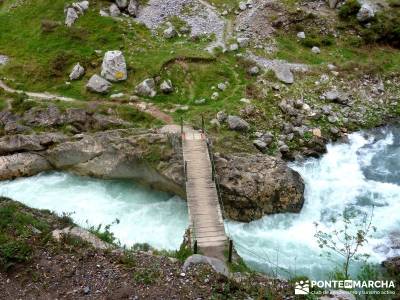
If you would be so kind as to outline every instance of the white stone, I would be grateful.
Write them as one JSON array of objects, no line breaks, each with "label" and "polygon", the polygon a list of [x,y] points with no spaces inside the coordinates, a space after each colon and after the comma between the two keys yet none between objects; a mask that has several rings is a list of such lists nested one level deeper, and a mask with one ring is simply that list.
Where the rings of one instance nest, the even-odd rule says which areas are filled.
[{"label": "white stone", "polygon": [[7,64],[9,60],[8,56],[4,55],[0,55],[0,66],[5,65]]},{"label": "white stone", "polygon": [[135,0],[130,0],[128,7],[128,11],[129,15],[133,16],[131,17],[136,17],[138,12],[138,2]]},{"label": "white stone", "polygon": [[213,100],[217,100],[219,97],[219,93],[218,92],[214,92],[211,96],[212,101]]},{"label": "white stone", "polygon": [[311,50],[314,54],[319,54],[321,51],[319,47],[315,46],[313,46]]},{"label": "white stone", "polygon": [[236,43],[232,44],[229,46],[230,51],[237,51],[239,49],[239,45]]},{"label": "white stone", "polygon": [[365,22],[371,19],[375,16],[375,12],[371,5],[367,3],[363,3],[358,13],[357,14],[357,20],[360,22]]},{"label": "white stone", "polygon": [[164,80],[160,85],[160,89],[162,92],[167,94],[173,92],[173,86],[171,80],[167,79],[168,80]]},{"label": "white stone", "polygon": [[84,75],[85,71],[85,70],[78,62],[73,68],[69,76],[70,80],[75,80],[79,79]]},{"label": "white stone", "polygon": [[71,7],[69,8],[67,8],[65,23],[65,24],[67,27],[71,27],[79,17],[75,9]]},{"label": "white stone", "polygon": [[87,89],[93,92],[102,93],[104,93],[103,94],[108,92],[112,85],[112,84],[103,78],[96,74],[92,76],[86,86]]},{"label": "white stone", "polygon": [[298,38],[301,39],[305,39],[306,37],[304,32],[298,32],[297,35]]},{"label": "white stone", "polygon": [[136,90],[135,88],[136,94],[138,94],[139,96],[148,97],[153,97],[157,95],[155,88],[155,82],[153,78],[150,78],[146,79],[136,86]]},{"label": "white stone", "polygon": [[247,47],[249,43],[250,39],[245,37],[239,37],[238,39],[237,37],[237,42],[239,45],[239,46],[243,48],[243,47]]},{"label": "white stone", "polygon": [[177,33],[174,27],[172,26],[168,27],[168,28],[164,30],[163,34],[164,38],[165,38],[169,39],[174,37],[178,34]]},{"label": "white stone", "polygon": [[219,90],[224,91],[226,88],[226,84],[222,83],[219,83],[217,86]]},{"label": "white stone", "polygon": [[125,59],[121,51],[117,50],[112,51],[107,51],[104,56],[102,65],[101,76],[108,80],[116,82],[119,81],[123,81],[127,79],[127,69]]},{"label": "white stone", "polygon": [[121,9],[123,9],[127,8],[128,4],[128,0],[115,0],[116,5]]},{"label": "white stone", "polygon": [[114,3],[112,3],[109,8],[110,16],[115,17],[116,17],[120,16],[121,12],[118,6]]}]

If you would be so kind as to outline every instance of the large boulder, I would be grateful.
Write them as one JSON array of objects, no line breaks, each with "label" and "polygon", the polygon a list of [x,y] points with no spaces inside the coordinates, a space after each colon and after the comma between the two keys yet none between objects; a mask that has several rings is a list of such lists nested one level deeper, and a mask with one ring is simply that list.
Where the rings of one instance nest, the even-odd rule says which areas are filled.
[{"label": "large boulder", "polygon": [[225,212],[229,218],[246,222],[258,219],[267,214],[290,212],[299,212],[303,206],[304,200],[304,183],[299,173],[289,168],[284,161],[277,158],[265,155],[242,155],[216,156],[216,166],[217,174],[219,175]]},{"label": "large boulder", "polygon": [[98,93],[107,94],[110,89],[112,85],[111,83],[103,78],[96,74],[89,79],[89,80],[86,86],[86,88],[90,91]]},{"label": "large boulder", "polygon": [[149,78],[147,79],[146,79],[136,86],[135,91],[137,95],[145,97],[153,97],[156,95],[156,91],[155,89],[156,87],[155,82],[153,78]]},{"label": "large boulder", "polygon": [[127,79],[127,69],[125,59],[122,52],[118,50],[113,51],[107,51],[104,56],[102,65],[101,76],[110,81],[116,82],[119,81],[123,81]]}]

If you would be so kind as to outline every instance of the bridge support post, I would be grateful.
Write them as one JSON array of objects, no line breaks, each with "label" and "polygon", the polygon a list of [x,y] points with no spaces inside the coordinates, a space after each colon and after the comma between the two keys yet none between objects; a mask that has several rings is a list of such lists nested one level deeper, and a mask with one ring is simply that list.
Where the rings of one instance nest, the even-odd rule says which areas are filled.
[{"label": "bridge support post", "polygon": [[182,135],[184,131],[183,130],[183,117],[180,118],[181,131],[181,135]]},{"label": "bridge support post", "polygon": [[229,245],[228,258],[228,262],[231,263],[232,263],[233,246],[233,240],[229,239]]},{"label": "bridge support post", "polygon": [[202,120],[201,118],[202,122],[202,132],[205,133],[205,128],[204,115],[202,114],[201,116]]}]

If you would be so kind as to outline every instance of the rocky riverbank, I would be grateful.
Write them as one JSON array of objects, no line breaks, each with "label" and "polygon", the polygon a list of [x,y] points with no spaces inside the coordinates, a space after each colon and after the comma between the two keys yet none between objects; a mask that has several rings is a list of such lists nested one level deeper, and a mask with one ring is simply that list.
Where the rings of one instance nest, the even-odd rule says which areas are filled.
[{"label": "rocky riverbank", "polygon": [[[30,134],[12,134],[0,138],[0,179],[5,180],[25,176],[31,176],[41,172],[54,170],[72,172],[79,175],[90,176],[107,179],[130,179],[155,189],[165,191],[185,197],[182,155],[178,136],[173,134],[166,134],[157,130],[117,129],[92,133],[84,133],[73,135],[68,135],[57,132]],[[287,167],[282,160],[264,155],[220,156],[217,159],[217,172],[221,179],[222,196],[227,216],[233,219],[243,221],[250,221],[261,217],[265,214],[281,212],[299,212],[303,203],[304,183],[299,175]]]},{"label": "rocky riverbank", "polygon": [[[179,251],[167,253],[150,250],[144,245],[138,245],[131,250],[121,249],[115,246],[109,248],[97,247],[104,244],[96,235],[75,226],[67,216],[59,217],[49,212],[32,209],[10,199],[0,198],[0,237],[2,242],[0,249],[0,299],[189,299],[234,298],[238,299],[255,298],[272,293],[282,298],[290,297],[293,287],[284,281],[267,277],[257,273],[248,273],[246,268],[232,270],[232,276],[227,277],[216,272],[210,265],[194,259],[184,264],[185,259],[191,254]],[[64,228],[75,227],[72,231]]]}]

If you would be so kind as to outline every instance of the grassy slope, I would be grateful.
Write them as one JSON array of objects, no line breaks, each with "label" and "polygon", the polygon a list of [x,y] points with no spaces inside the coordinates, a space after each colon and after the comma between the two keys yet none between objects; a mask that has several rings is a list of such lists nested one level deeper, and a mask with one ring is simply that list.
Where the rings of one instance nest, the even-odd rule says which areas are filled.
[{"label": "grassy slope", "polygon": [[[223,109],[230,113],[236,113],[246,105],[238,101],[244,97],[252,98],[254,103],[263,114],[261,119],[251,120],[254,128],[271,130],[279,133],[279,120],[273,119],[279,112],[277,105],[281,99],[274,97],[274,92],[255,88],[255,79],[248,76],[240,61],[231,53],[220,54],[214,57],[203,50],[210,40],[204,39],[194,40],[184,37],[167,40],[151,34],[149,30],[131,20],[118,21],[98,16],[99,9],[107,5],[108,1],[92,0],[89,12],[82,16],[70,30],[63,25],[64,17],[63,9],[65,4],[71,2],[63,0],[27,0],[26,4],[15,9],[9,10],[10,3],[14,0],[6,0],[0,10],[0,52],[9,55],[12,59],[9,65],[0,69],[0,75],[12,79],[9,84],[24,90],[45,91],[62,94],[84,100],[100,100],[108,98],[87,92],[84,87],[90,75],[100,72],[102,54],[96,54],[94,50],[107,50],[120,49],[124,52],[128,65],[129,76],[126,82],[114,84],[111,93],[122,92],[131,95],[136,84],[148,77],[160,76],[161,80],[167,78],[171,79],[176,88],[175,93],[168,95],[158,94],[152,101],[165,110],[173,109],[177,104],[190,106],[189,111],[172,113],[177,123],[181,117],[195,125],[200,125],[200,114],[204,114],[209,121],[216,112]],[[296,29],[286,32],[277,32],[276,40],[279,51],[272,55],[257,51],[264,56],[313,65],[315,73],[308,77],[296,76],[296,84],[283,92],[283,96],[297,98],[306,91],[306,96],[317,99],[321,91],[315,91],[314,81],[318,78],[318,73],[325,72],[324,65],[335,62],[344,76],[357,76],[355,70],[379,72],[383,74],[394,71],[400,63],[400,51],[387,47],[379,46],[362,47],[356,37],[350,37],[343,29],[337,38],[319,35],[318,28],[306,26],[307,41],[300,43],[296,37]],[[245,149],[254,151],[247,136],[230,132],[223,128],[213,130],[219,137],[217,143],[229,148]],[[87,73],[83,79],[67,85],[68,75],[71,68],[78,61],[86,67]],[[219,82],[229,82],[228,90],[221,92],[217,100],[210,100],[214,88]],[[233,6],[230,0],[211,1],[221,10]],[[311,54],[309,45],[322,43],[320,55]],[[207,100],[204,105],[196,105],[194,101],[203,98]],[[127,114],[134,119],[137,112],[132,110]],[[294,1],[288,0],[287,7],[295,7]],[[267,75],[267,81],[274,82],[274,78]],[[125,107],[120,107],[121,114],[126,111]]]}]

